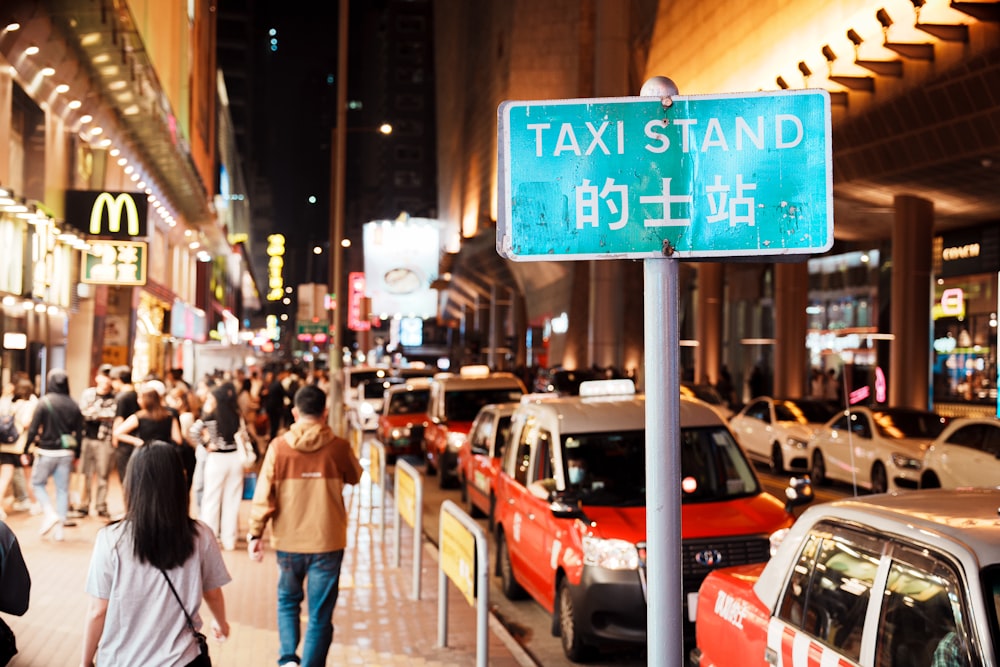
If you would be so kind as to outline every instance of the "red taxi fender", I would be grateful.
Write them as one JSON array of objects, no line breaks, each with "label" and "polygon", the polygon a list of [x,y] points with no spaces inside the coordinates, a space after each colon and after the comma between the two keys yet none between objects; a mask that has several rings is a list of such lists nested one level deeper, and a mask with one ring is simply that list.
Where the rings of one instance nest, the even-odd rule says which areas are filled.
[{"label": "red taxi fender", "polygon": [[710,573],[700,588],[698,597],[696,623],[696,648],[693,653],[699,655],[698,664],[703,666],[724,667],[746,667],[750,665],[768,665],[765,657],[770,610],[759,600],[753,589],[763,567],[763,563],[721,569]]}]

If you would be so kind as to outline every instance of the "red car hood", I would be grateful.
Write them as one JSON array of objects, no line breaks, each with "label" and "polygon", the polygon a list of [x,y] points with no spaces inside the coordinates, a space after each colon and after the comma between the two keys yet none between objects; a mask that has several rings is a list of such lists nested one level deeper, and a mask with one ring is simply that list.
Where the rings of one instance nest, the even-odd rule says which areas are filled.
[{"label": "red car hood", "polygon": [[[698,539],[711,537],[768,534],[793,524],[793,517],[786,512],[781,502],[769,494],[764,493],[754,496],[721,502],[682,505],[682,539]],[[646,507],[621,508],[584,505],[583,511],[593,524],[591,531],[594,535],[608,539],[618,538],[635,543],[646,540]]]}]

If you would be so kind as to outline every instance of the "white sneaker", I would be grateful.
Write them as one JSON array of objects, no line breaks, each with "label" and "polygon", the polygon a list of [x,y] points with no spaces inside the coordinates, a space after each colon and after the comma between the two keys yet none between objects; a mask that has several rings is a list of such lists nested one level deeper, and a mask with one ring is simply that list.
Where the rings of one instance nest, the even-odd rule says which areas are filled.
[{"label": "white sneaker", "polygon": [[57,542],[63,542],[64,538],[63,526],[61,524],[57,524],[53,531],[53,540]]},{"label": "white sneaker", "polygon": [[45,515],[39,533],[42,537],[58,525],[61,531],[60,518],[55,514]]},{"label": "white sneaker", "polygon": [[30,503],[29,512],[31,516],[37,516],[43,513],[40,503],[36,502]]},{"label": "white sneaker", "polygon": [[32,505],[31,501],[26,498],[12,503],[11,508],[14,511],[27,511],[31,509]]}]

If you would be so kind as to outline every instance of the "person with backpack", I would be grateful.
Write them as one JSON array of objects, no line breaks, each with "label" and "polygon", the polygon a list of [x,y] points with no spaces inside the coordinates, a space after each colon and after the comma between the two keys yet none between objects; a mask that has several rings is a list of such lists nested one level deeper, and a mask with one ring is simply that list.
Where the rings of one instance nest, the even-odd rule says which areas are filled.
[{"label": "person with backpack", "polygon": [[[37,401],[32,383],[26,377],[6,386],[0,399],[0,500],[5,497],[7,489],[22,466],[20,455],[24,448],[24,435],[31,421]],[[0,520],[6,520],[6,513],[0,504]],[[36,501],[28,495],[29,508]],[[20,509],[16,501],[13,509]]]},{"label": "person with backpack", "polygon": [[[54,541],[63,541],[63,525],[67,519],[69,500],[69,481],[71,472],[80,454],[80,445],[83,435],[83,416],[77,403],[70,395],[68,377],[64,369],[54,368],[47,375],[48,392],[38,403],[29,426],[21,456],[22,465],[28,465],[30,461],[27,451],[32,444],[36,444],[36,454],[31,481],[37,498],[43,510],[43,518],[40,532],[43,536],[52,531]],[[54,479],[56,490],[56,502],[54,506],[46,488],[49,477]]]}]

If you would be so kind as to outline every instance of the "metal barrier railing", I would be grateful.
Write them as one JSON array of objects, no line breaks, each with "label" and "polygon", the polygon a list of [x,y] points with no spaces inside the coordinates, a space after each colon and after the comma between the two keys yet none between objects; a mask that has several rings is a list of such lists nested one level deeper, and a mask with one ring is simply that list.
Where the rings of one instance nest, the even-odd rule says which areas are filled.
[{"label": "metal barrier railing", "polygon": [[400,567],[401,519],[413,528],[413,600],[419,600],[421,588],[422,530],[423,487],[422,476],[412,465],[401,459],[397,459],[395,471],[395,533],[392,567]]},{"label": "metal barrier railing", "polygon": [[438,633],[438,642],[441,647],[447,646],[447,609],[448,601],[447,582],[449,578],[463,594],[471,606],[475,605],[477,609],[476,636],[476,667],[487,667],[488,655],[488,612],[489,596],[487,538],[482,528],[452,500],[446,500],[441,504],[439,528]]},{"label": "metal barrier railing", "polygon": [[368,444],[369,470],[369,522],[371,522],[375,507],[374,492],[374,487],[379,486],[379,510],[380,540],[384,545],[385,539],[385,524],[386,515],[385,511],[386,471],[386,459],[384,445],[373,438]]}]

